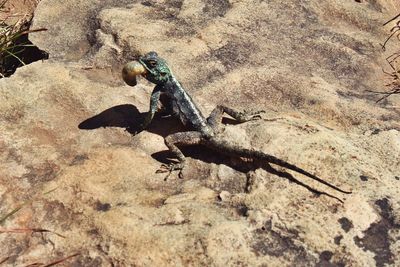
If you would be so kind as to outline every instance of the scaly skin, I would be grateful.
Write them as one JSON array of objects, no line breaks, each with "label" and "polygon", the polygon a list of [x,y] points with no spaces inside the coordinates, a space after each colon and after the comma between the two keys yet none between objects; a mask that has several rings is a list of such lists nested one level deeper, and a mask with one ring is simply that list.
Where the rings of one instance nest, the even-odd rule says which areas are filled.
[{"label": "scaly skin", "polygon": [[[352,193],[343,190],[294,165],[267,154],[259,151],[236,146],[218,138],[218,127],[222,119],[223,114],[226,113],[238,121],[243,122],[260,119],[260,114],[264,111],[252,112],[239,112],[224,106],[220,105],[215,108],[207,119],[202,114],[192,99],[179,82],[174,75],[164,59],[158,57],[157,52],[149,52],[137,61],[130,62],[126,64],[123,70],[123,77],[126,83],[133,86],[136,85],[136,76],[141,75],[156,85],[152,93],[150,103],[150,108],[139,131],[143,130],[149,125],[157,111],[158,104],[161,94],[165,94],[168,98],[172,107],[172,114],[178,117],[185,126],[191,127],[194,131],[181,132],[169,135],[165,139],[165,143],[169,150],[175,154],[180,163],[172,163],[168,165],[163,164],[157,172],[168,172],[166,178],[170,175],[172,171],[178,170],[180,178],[185,164],[185,156],[179,149],[177,145],[183,146],[188,145],[202,144],[218,152],[228,155],[271,163],[294,171],[307,176],[325,185],[342,193]],[[327,195],[336,199],[341,200],[327,193],[322,192],[305,185],[309,189],[315,193]]]}]

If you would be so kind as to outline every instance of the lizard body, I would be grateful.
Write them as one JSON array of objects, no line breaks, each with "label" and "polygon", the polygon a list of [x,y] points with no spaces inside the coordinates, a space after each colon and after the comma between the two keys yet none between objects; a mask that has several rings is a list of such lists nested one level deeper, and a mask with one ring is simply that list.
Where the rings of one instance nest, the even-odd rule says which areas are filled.
[{"label": "lizard body", "polygon": [[[136,85],[136,78],[139,74],[156,85],[152,93],[150,100],[150,108],[140,129],[141,130],[145,129],[150,123],[156,113],[161,94],[165,94],[169,100],[168,105],[172,114],[178,117],[184,125],[191,127],[194,131],[180,132],[169,135],[164,139],[166,145],[175,155],[180,163],[172,163],[168,165],[163,164],[158,172],[168,172],[167,178],[173,170],[179,170],[179,177],[185,165],[185,156],[177,146],[200,144],[204,145],[218,152],[232,156],[267,162],[289,169],[307,176],[342,193],[352,193],[343,190],[300,168],[276,157],[257,150],[245,148],[231,144],[224,140],[218,137],[219,127],[223,114],[226,113],[238,121],[243,122],[260,119],[260,114],[264,111],[252,112],[239,112],[225,106],[219,105],[213,110],[208,118],[204,117],[195,103],[174,75],[164,59],[158,57],[157,52],[150,52],[135,61],[127,63],[123,69],[122,74],[124,81],[130,85]],[[313,189],[313,193],[324,194],[333,197],[332,195]]]}]

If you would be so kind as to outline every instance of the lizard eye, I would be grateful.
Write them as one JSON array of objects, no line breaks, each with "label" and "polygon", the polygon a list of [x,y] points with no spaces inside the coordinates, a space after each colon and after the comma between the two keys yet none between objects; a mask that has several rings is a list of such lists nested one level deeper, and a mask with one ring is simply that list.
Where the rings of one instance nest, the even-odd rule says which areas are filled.
[{"label": "lizard eye", "polygon": [[152,60],[148,61],[148,62],[151,67],[155,67],[157,64],[158,63],[154,60]]}]

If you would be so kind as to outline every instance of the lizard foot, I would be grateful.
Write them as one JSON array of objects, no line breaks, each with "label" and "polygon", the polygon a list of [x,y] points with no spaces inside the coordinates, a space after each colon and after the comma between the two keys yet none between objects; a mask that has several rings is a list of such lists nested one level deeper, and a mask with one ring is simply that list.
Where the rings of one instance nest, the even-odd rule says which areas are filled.
[{"label": "lizard foot", "polygon": [[168,179],[172,172],[177,170],[179,171],[178,176],[181,180],[183,177],[182,172],[184,167],[184,163],[172,163],[168,164],[162,164],[158,170],[157,169],[156,173],[168,173],[164,179],[165,182]]},{"label": "lizard foot", "polygon": [[249,121],[258,120],[262,118],[260,114],[265,113],[265,111],[264,110],[254,111],[250,111],[244,110],[244,111],[239,113],[240,119],[240,121],[245,122]]},{"label": "lizard foot", "polygon": [[136,126],[128,126],[126,129],[128,132],[134,136],[138,134],[144,130],[144,127],[141,125],[138,126],[140,127]]}]

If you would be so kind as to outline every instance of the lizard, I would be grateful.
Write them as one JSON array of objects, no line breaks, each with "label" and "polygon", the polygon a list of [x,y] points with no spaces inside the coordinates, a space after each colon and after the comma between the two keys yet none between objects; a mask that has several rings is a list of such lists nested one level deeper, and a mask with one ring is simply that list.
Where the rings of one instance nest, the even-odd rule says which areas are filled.
[{"label": "lizard", "polygon": [[[221,139],[219,135],[221,130],[220,125],[222,121],[223,114],[226,113],[240,123],[261,119],[261,114],[265,111],[245,111],[241,112],[223,105],[218,105],[211,113],[209,117],[204,116],[191,97],[173,73],[166,60],[158,56],[156,52],[152,51],[138,58],[138,60],[131,61],[125,64],[122,70],[122,77],[126,84],[134,87],[137,83],[137,77],[142,76],[150,82],[156,84],[151,94],[149,111],[146,113],[144,120],[139,127],[135,134],[145,129],[151,122],[159,108],[159,102],[167,106],[168,112],[178,117],[184,126],[192,128],[190,131],[179,132],[168,135],[164,138],[165,144],[179,161],[166,164],[162,164],[157,173],[168,173],[164,180],[166,180],[173,171],[179,171],[178,176],[182,179],[182,170],[185,168],[186,158],[178,146],[198,145],[203,145],[220,153],[247,159],[252,160],[263,161],[286,168],[309,177],[341,193],[349,194],[352,192],[343,190],[327,182],[313,174],[295,165],[263,152],[256,150],[235,145]],[[337,199],[342,202],[341,200],[327,193],[314,189],[313,192],[319,194],[324,194]],[[166,96],[167,101],[161,101],[160,96]]]}]

